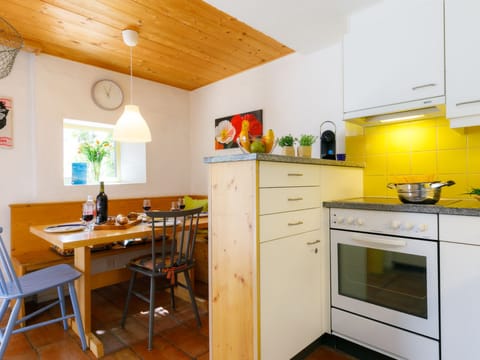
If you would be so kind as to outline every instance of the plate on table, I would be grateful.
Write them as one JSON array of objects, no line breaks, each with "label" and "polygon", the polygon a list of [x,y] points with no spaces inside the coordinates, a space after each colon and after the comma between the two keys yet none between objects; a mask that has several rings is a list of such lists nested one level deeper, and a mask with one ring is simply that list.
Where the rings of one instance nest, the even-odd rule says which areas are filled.
[{"label": "plate on table", "polygon": [[86,226],[82,224],[76,223],[71,223],[69,224],[62,224],[49,226],[44,229],[45,232],[54,233],[75,232],[80,231],[84,231],[86,228]]}]

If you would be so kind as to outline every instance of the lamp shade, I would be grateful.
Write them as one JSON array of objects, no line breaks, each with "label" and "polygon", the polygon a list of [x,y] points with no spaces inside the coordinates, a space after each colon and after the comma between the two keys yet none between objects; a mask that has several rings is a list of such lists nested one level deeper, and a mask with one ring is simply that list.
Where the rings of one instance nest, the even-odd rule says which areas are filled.
[{"label": "lamp shade", "polygon": [[146,122],[143,118],[137,105],[125,105],[124,112],[118,120],[113,130],[113,140],[118,142],[141,143],[149,142],[152,140],[150,130]]}]

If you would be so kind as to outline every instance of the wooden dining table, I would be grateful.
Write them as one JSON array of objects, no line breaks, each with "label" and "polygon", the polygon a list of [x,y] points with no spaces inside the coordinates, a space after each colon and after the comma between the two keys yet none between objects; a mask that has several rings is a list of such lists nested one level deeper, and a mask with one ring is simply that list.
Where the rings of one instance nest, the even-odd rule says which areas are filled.
[{"label": "wooden dining table", "polygon": [[[68,232],[48,232],[44,230],[51,225],[36,225],[30,227],[30,232],[35,235],[47,241],[63,251],[74,250],[74,267],[84,274],[76,282],[76,287],[83,323],[88,345],[93,354],[98,358],[104,355],[103,345],[99,338],[92,332],[91,323],[91,291],[96,288],[124,281],[125,277],[118,271],[113,271],[106,274],[102,273],[93,275],[91,273],[92,254],[91,249],[103,244],[109,244],[126,240],[144,238],[150,237],[152,232],[151,226],[144,222],[127,228]],[[208,228],[208,217],[202,217],[199,221],[199,228]],[[121,269],[125,273],[126,269]],[[75,330],[76,326],[71,327]]]}]

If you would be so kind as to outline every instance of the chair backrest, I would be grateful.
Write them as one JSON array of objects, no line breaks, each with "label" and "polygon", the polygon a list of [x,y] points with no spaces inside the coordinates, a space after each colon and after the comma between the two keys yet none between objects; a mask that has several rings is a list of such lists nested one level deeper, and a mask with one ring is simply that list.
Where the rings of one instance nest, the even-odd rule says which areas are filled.
[{"label": "chair backrest", "polygon": [[194,209],[169,211],[147,211],[146,215],[152,219],[152,239],[158,239],[160,235],[160,245],[156,241],[152,241],[152,263],[156,264],[155,271],[160,271],[165,268],[186,265],[188,266],[194,264],[194,253],[200,215],[202,211],[203,207],[199,207]]},{"label": "chair backrest", "polygon": [[0,298],[13,298],[23,294],[20,283],[17,277],[10,257],[2,238],[1,234],[3,231],[3,227],[0,227]]}]

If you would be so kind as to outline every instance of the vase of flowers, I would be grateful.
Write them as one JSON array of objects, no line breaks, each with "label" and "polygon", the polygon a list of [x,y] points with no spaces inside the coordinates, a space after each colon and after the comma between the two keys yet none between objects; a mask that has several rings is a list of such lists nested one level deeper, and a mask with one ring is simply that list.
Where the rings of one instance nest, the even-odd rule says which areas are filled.
[{"label": "vase of flowers", "polygon": [[94,181],[98,182],[100,178],[101,167],[102,161],[104,157],[109,155],[111,150],[111,143],[105,140],[100,142],[98,139],[91,142],[85,142],[81,143],[79,149],[79,153],[83,154],[87,159],[90,165]]}]

